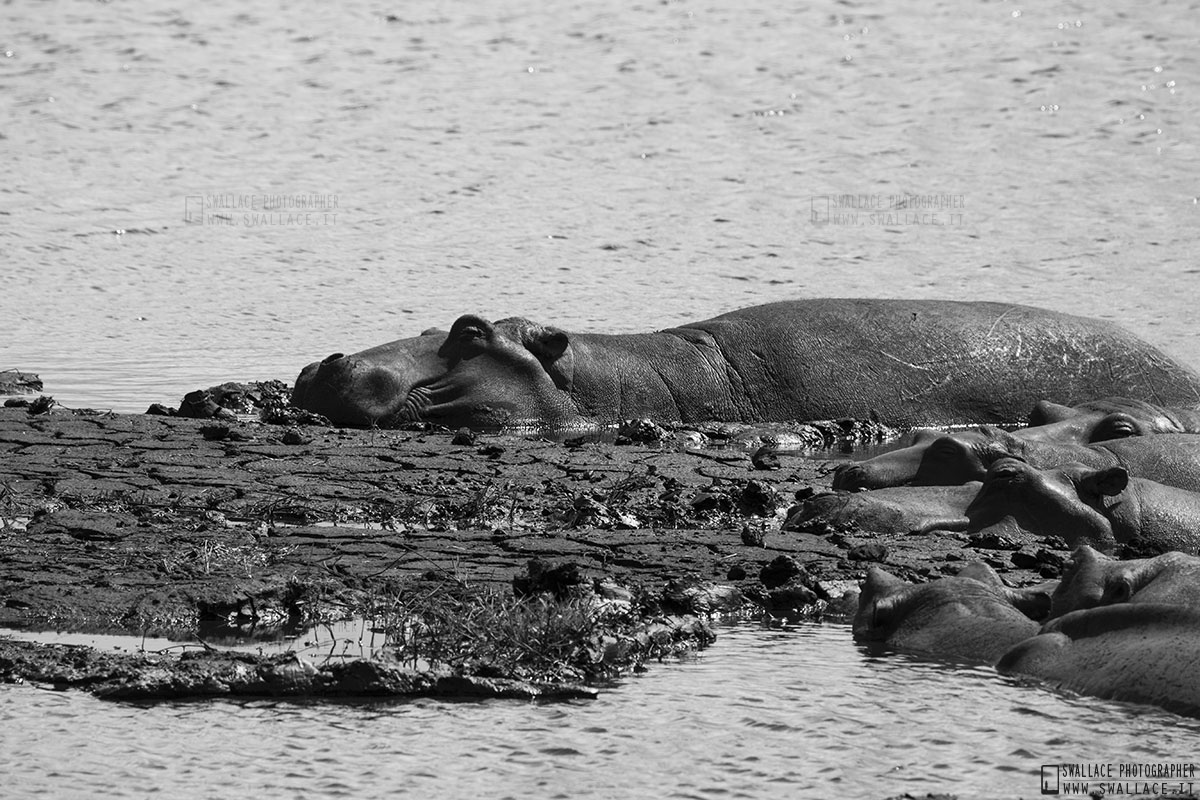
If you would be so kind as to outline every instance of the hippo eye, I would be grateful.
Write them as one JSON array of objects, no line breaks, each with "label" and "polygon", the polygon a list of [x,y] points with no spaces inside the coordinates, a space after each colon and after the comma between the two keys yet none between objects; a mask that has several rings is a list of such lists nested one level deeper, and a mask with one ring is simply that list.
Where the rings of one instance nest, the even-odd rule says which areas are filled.
[{"label": "hippo eye", "polygon": [[992,480],[1010,482],[1016,481],[1020,479],[1024,473],[1020,468],[1014,465],[1002,465],[998,467],[994,466],[989,477]]},{"label": "hippo eye", "polygon": [[1102,424],[1097,426],[1094,438],[1098,440],[1132,437],[1138,435],[1137,427],[1132,419],[1124,416],[1113,416],[1105,419]]}]

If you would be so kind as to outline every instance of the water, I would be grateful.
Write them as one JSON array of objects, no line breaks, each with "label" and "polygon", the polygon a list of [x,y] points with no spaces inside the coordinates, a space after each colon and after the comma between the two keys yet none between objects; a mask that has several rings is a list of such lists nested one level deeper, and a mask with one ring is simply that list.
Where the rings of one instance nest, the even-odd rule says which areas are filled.
[{"label": "water", "polygon": [[955,667],[898,656],[872,656],[852,643],[846,626],[808,624],[781,631],[744,623],[721,630],[718,646],[681,662],[662,664],[591,701],[546,705],[504,701],[465,703],[432,701],[336,704],[269,701],[171,703],[145,707],[104,703],[89,696],[16,687],[0,692],[0,767],[17,796],[144,797],[156,792],[175,797],[372,797],[397,795],[428,798],[801,797],[881,797],[951,790],[963,798],[1037,796],[1042,763],[1190,760],[1200,723],[1146,708],[1069,697],[1013,684],[983,667]]},{"label": "water", "polygon": [[[647,331],[782,297],[846,296],[1004,299],[1116,320],[1194,366],[1200,366],[1200,331],[1194,324],[1200,154],[1196,3],[909,0],[905,3],[647,2],[621,6],[547,1],[287,3],[58,1],[0,6],[0,368],[35,370],[62,404],[133,411],[227,379],[292,378],[308,361],[449,325],[459,314],[522,315],[573,330]],[[353,705],[203,703],[137,708],[13,686],[0,691],[2,771],[24,795],[228,796],[238,789],[258,795],[767,796],[873,796],[946,787],[967,795],[1037,793],[1036,766],[1057,760],[1191,757],[1194,722],[1011,686],[987,672],[863,656],[840,627],[784,634],[738,629],[693,662],[662,666],[589,704],[544,707],[510,703]],[[920,198],[883,219],[872,212],[909,193]],[[929,213],[919,207],[930,195],[948,206]],[[298,200],[321,208],[288,219]]]},{"label": "water", "polygon": [[[611,10],[584,3],[519,1],[470,3],[296,0],[284,13],[270,4],[62,1],[0,9],[0,128],[4,157],[0,175],[0,366],[38,371],[63,404],[132,411],[226,379],[294,378],[302,365],[335,351],[350,352],[477,313],[493,318],[518,314],[572,330],[630,331],[660,328],[760,302],[800,296],[894,296],[1013,300],[1117,320],[1192,364],[1200,366],[1200,331],[1192,325],[1197,221],[1200,14],[1168,0],[1095,4],[914,0],[873,5],[833,0],[805,4],[649,2]],[[868,207],[904,193],[955,200],[937,219],[872,220]],[[262,225],[236,203],[286,204],[316,194],[330,211]],[[822,225],[831,195],[861,195],[862,214],[835,213]]]}]

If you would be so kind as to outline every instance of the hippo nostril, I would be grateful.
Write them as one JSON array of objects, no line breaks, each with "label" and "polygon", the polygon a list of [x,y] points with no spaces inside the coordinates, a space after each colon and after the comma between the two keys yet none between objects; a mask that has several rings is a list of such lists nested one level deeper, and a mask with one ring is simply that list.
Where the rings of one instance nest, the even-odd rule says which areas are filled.
[{"label": "hippo nostril", "polygon": [[321,364],[327,364],[340,359],[344,358],[344,353],[334,353],[322,360]]}]

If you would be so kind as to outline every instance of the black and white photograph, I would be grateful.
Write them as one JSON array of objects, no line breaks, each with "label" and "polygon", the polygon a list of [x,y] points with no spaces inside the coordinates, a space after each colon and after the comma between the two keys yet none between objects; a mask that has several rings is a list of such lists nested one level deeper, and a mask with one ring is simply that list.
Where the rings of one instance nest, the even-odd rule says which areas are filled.
[{"label": "black and white photograph", "polygon": [[552,0],[295,0],[6,0],[0,7],[0,763],[4,798],[345,798],[1014,800],[1053,797],[1200,798],[1200,6],[1195,1],[977,0],[639,0],[614,4]]}]

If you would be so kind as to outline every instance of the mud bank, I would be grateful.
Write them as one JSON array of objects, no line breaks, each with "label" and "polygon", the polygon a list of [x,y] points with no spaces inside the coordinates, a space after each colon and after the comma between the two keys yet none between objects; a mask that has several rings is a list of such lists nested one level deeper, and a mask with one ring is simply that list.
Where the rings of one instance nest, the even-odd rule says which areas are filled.
[{"label": "mud bank", "polygon": [[[1031,554],[1047,547],[1046,541],[1000,542],[997,547],[953,533],[881,536],[867,531],[780,531],[795,495],[829,488],[829,465],[824,460],[789,457],[756,466],[747,449],[722,447],[697,432],[679,431],[654,444],[558,443],[535,438],[426,432],[349,430],[62,410],[34,415],[15,407],[0,412],[0,625],[21,628],[125,633],[188,640],[272,634],[356,614],[428,583],[495,587],[504,591],[529,574],[529,562],[567,565],[579,586],[618,585],[642,597],[642,616],[676,620],[735,607],[778,616],[834,613],[872,561],[909,580],[957,572],[963,562],[982,558],[1016,586],[1042,580]],[[6,680],[38,679],[38,671],[24,661],[37,646],[9,641],[3,665]],[[42,648],[41,662],[68,657]]]}]

